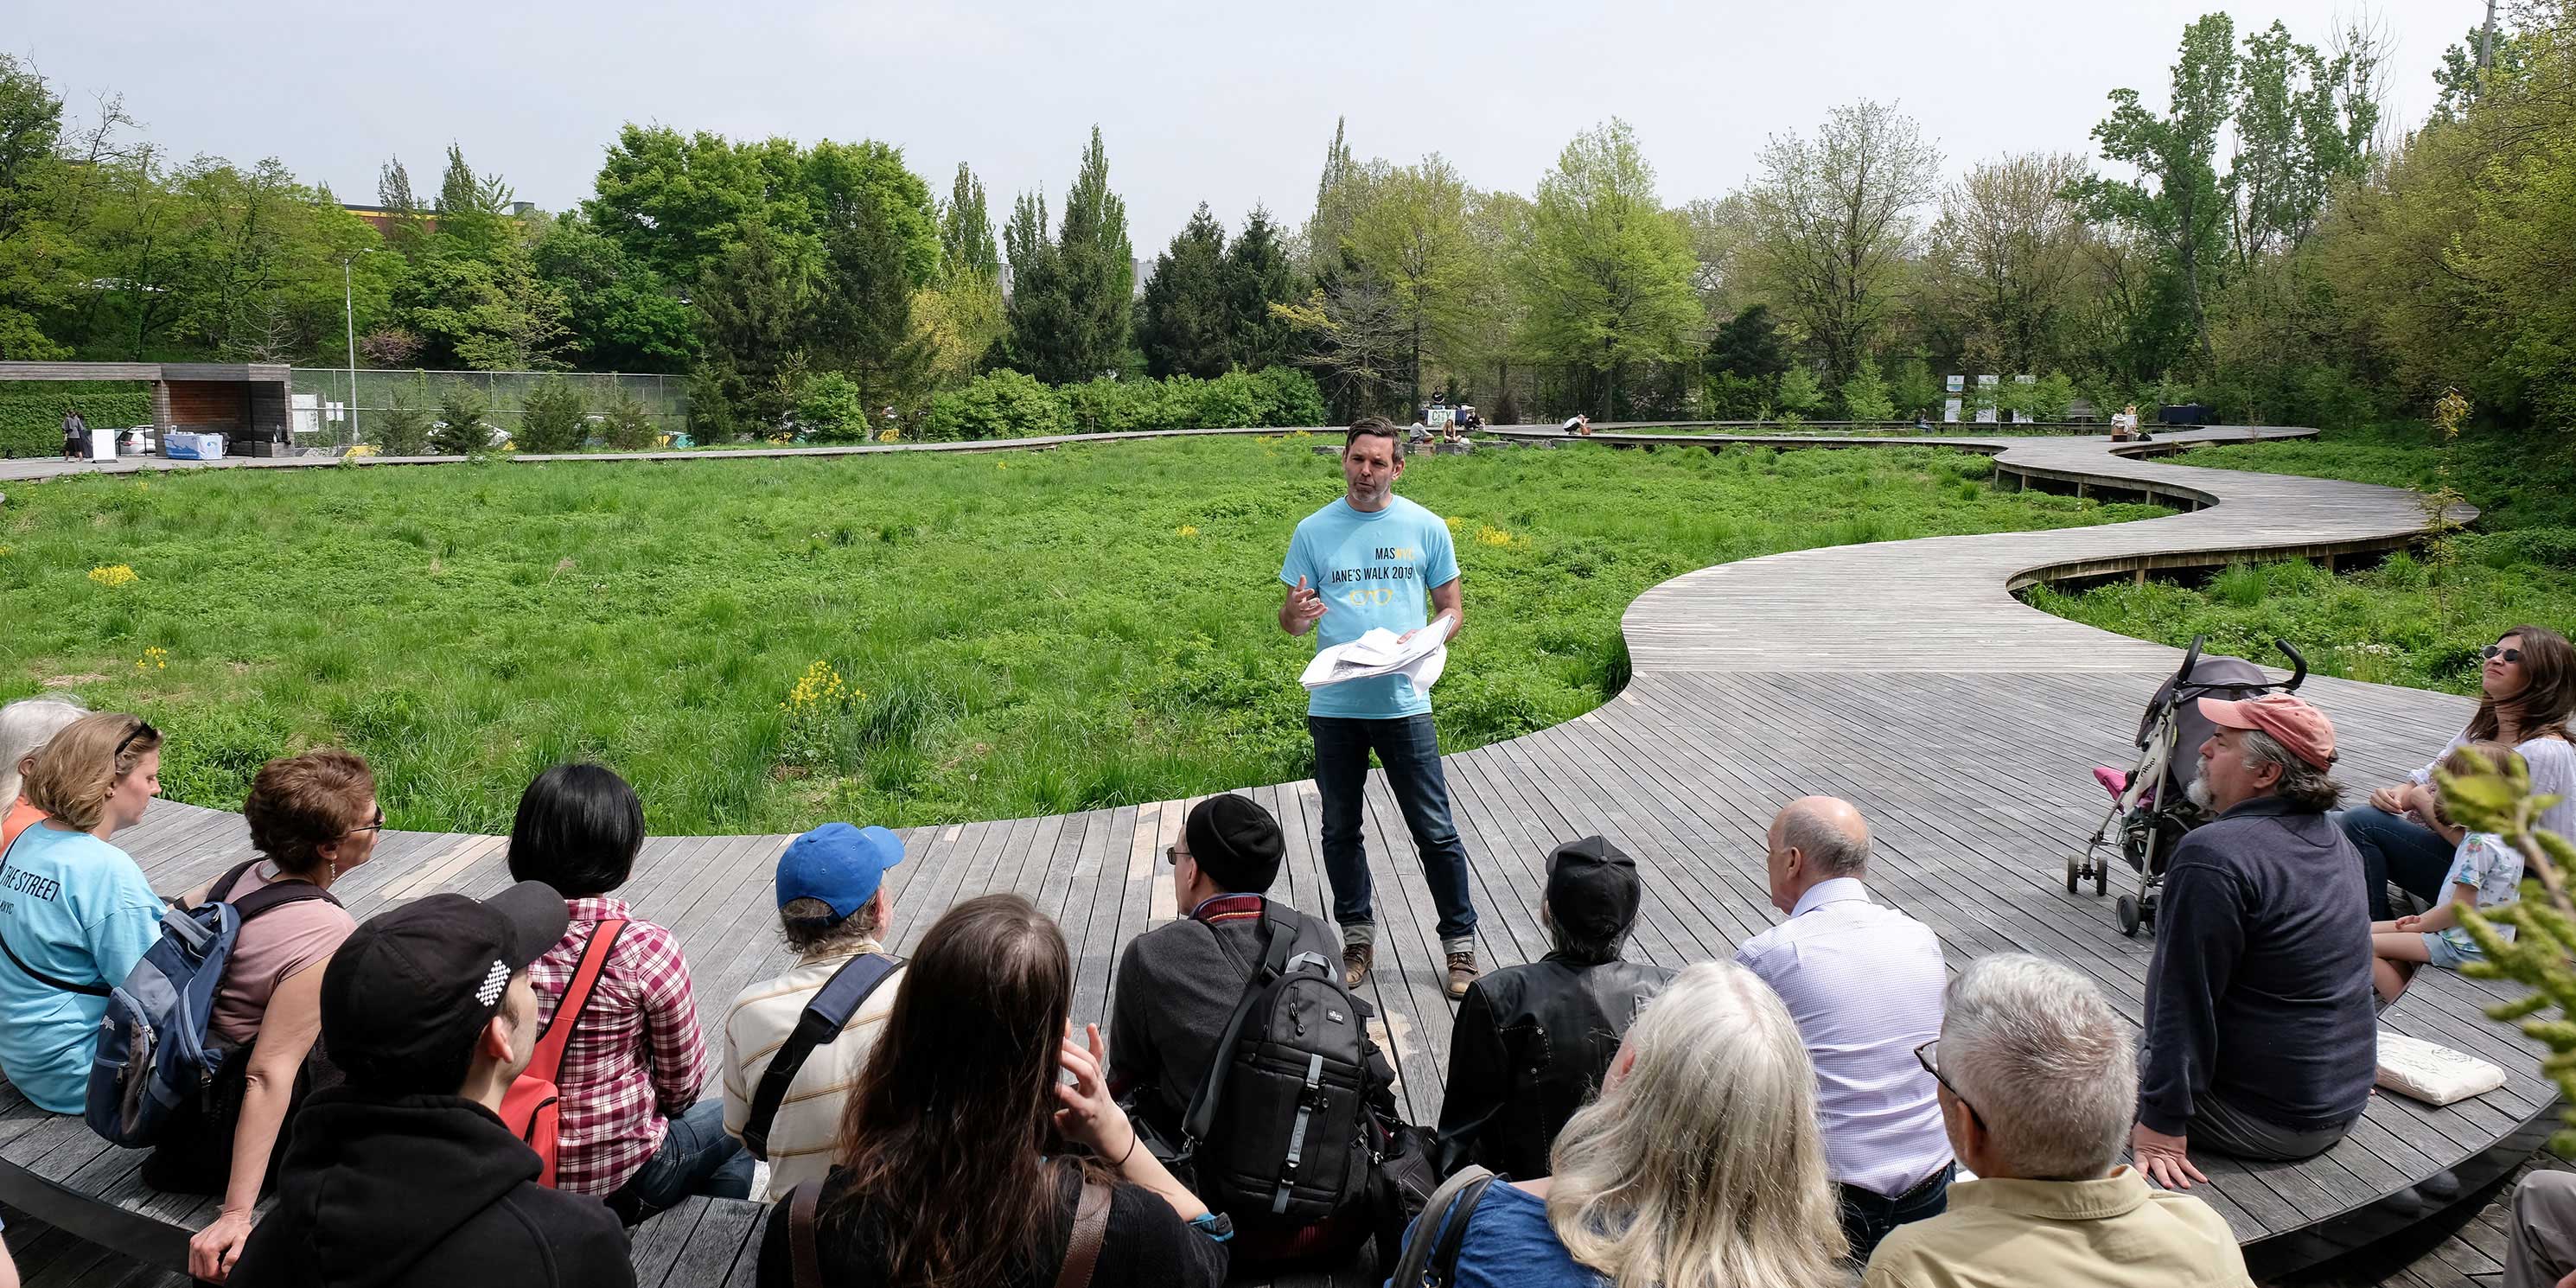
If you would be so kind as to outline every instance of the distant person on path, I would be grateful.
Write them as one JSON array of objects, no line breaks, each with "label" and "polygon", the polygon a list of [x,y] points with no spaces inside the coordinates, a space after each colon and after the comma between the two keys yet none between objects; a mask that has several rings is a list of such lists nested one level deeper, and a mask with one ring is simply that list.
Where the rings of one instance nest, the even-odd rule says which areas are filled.
[{"label": "distant person on path", "polygon": [[346,1081],[316,1093],[305,1107],[279,1173],[277,1202],[252,1232],[229,1279],[230,1288],[626,1288],[635,1283],[627,1237],[617,1218],[596,1198],[539,1185],[541,1159],[498,1117],[505,1093],[534,1055],[541,1026],[529,968],[565,932],[565,903],[551,887],[524,881],[485,901],[439,892],[385,911],[353,930],[324,969],[319,995],[322,1040]]},{"label": "distant person on path", "polygon": [[1767,873],[1771,902],[1789,919],[1743,943],[1734,958],[1770,985],[1786,1005],[1816,1067],[1818,1109],[1830,1175],[1838,1187],[1841,1225],[1855,1260],[1864,1260],[1891,1229],[1942,1213],[1954,1168],[1937,1098],[1937,1083],[1914,1056],[1915,1049],[1939,1037],[1946,972],[1939,942],[1929,926],[1873,900],[1863,882],[1871,852],[1868,826],[1850,802],[1828,797],[1805,797],[1779,810],[1768,831]]},{"label": "distant person on path", "polygon": [[1564,433],[1589,437],[1591,433],[1587,414],[1578,413],[1562,423],[1561,428]]},{"label": "distant person on path", "polygon": [[1640,1011],[1673,976],[1670,968],[1620,959],[1642,902],[1642,885],[1633,859],[1604,837],[1593,836],[1559,846],[1547,859],[1541,919],[1555,946],[1542,960],[1490,973],[1472,984],[1457,1013],[1440,1121],[1441,1173],[1473,1162],[1510,1179],[1547,1175],[1550,1149],[1563,1125],[1597,1092],[1622,1039]]},{"label": "distant person on path", "polygon": [[2455,861],[2455,845],[2427,825],[2420,792],[2431,787],[2433,767],[2465,743],[2490,740],[2510,745],[2526,762],[2534,795],[2557,795],[2561,802],[2540,816],[2540,828],[2576,838],[2576,744],[2570,744],[2569,722],[2576,709],[2576,649],[2557,631],[2527,625],[2510,628],[2484,650],[2481,704],[2466,728],[2404,783],[2374,789],[2366,806],[2340,811],[2332,816],[2356,849],[2363,867],[2371,920],[2386,921],[2394,916],[2387,888],[2390,881],[2428,903],[2437,901]]},{"label": "distant person on path", "polygon": [[2116,442],[2128,441],[2137,434],[2139,426],[2139,417],[2137,407],[2131,403],[2124,410],[2114,413],[2111,419],[2111,439]]},{"label": "distant person on path", "polygon": [[1962,1165],[1977,1177],[1952,1187],[1946,1213],[1890,1232],[1869,1261],[1862,1288],[2053,1288],[2076,1284],[2116,1288],[2251,1288],[2243,1256],[2225,1219],[2199,1199],[2151,1188],[2137,1172],[2120,1164],[2120,1151],[2131,1116],[2136,1069],[2129,1027],[2094,980],[2062,964],[2023,954],[1999,954],[1974,961],[1947,987],[1941,1037],[1917,1053],[1936,1079],[1946,1132]]},{"label": "distant person on path", "polygon": [[[892,901],[883,879],[905,857],[900,838],[887,829],[834,822],[799,836],[780,855],[775,881],[781,928],[798,962],[778,977],[750,984],[736,996],[724,1022],[724,1130],[743,1140],[754,1100],[777,1055],[828,982],[869,955],[883,955],[890,932]],[[825,1176],[838,1145],[840,1117],[897,996],[904,968],[891,964],[836,1033],[811,1047],[768,1124],[765,1149],[769,1170],[764,1200],[783,1198],[799,1184]]]},{"label": "distant person on path", "polygon": [[85,419],[74,406],[67,409],[61,424],[64,436],[64,459],[68,462],[76,462],[85,459],[89,453],[89,430]]},{"label": "distant person on path", "polygon": [[[2420,964],[2456,970],[2469,961],[2484,960],[2483,950],[2459,921],[2458,910],[2471,907],[2488,914],[2518,901],[2524,870],[2523,854],[2494,833],[2471,833],[2451,821],[2435,789],[2424,785],[2410,785],[2411,810],[2456,847],[2438,904],[2425,914],[2373,923],[2375,993],[2384,1005],[2401,996]],[[2471,773],[2466,754],[2473,753],[2500,770],[2513,753],[2510,745],[2483,740],[2464,745],[2445,756],[2440,767],[2454,774]],[[2492,924],[2493,931],[2510,944],[2517,930],[2510,924]]]},{"label": "distant person on path", "polygon": [[[1439,916],[1436,929],[1446,961],[1449,997],[1462,998],[1478,972],[1473,940],[1475,921],[1466,850],[1454,824],[1428,695],[1400,674],[1327,685],[1311,691],[1308,720],[1322,805],[1321,849],[1343,942],[1346,983],[1357,989],[1372,969],[1376,926],[1363,838],[1363,795],[1371,749],[1375,750],[1413,840]],[[1343,455],[1346,494],[1299,522],[1279,574],[1288,588],[1277,621],[1292,636],[1316,632],[1320,649],[1346,644],[1379,626],[1409,637],[1439,615],[1448,616],[1451,640],[1463,626],[1462,588],[1450,532],[1438,515],[1391,493],[1405,466],[1398,430],[1382,417],[1367,417],[1349,428]]]},{"label": "distant person on path", "polygon": [[146,721],[125,713],[94,713],[55,732],[24,778],[26,800],[46,817],[20,830],[0,859],[0,996],[0,1075],[40,1108],[63,1115],[83,1113],[90,1068],[109,995],[158,940],[164,906],[135,861],[110,838],[141,821],[151,798],[159,794],[161,734]]},{"label": "distant person on path", "polygon": [[2248,700],[2199,699],[2199,709],[2218,729],[2201,747],[2190,798],[2213,818],[2174,848],[2165,877],[2145,995],[2145,1026],[2133,1153],[2140,1170],[2160,1184],[2179,1189],[2207,1179],[2187,1158],[2193,1145],[2260,1161],[2294,1161],[2319,1155],[2342,1138],[2367,1105],[2377,1067],[2376,1018],[2372,1007],[2370,933],[2358,854],[2326,815],[2341,790],[2328,773],[2335,758],[2334,729],[2324,713],[2293,695],[2268,694]]}]

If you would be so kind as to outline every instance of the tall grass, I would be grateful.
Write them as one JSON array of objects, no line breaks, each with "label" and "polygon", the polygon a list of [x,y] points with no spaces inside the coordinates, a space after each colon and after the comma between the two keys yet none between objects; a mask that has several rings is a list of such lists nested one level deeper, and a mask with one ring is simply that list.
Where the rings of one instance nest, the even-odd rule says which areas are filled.
[{"label": "tall grass", "polygon": [[[500,831],[529,776],[565,757],[597,757],[636,781],[658,832],[791,830],[833,817],[896,824],[1019,816],[1193,794],[1302,776],[1310,758],[1297,675],[1312,647],[1275,630],[1280,557],[1295,521],[1340,493],[1338,465],[1296,437],[1090,445],[1042,454],[216,472],[74,480],[13,490],[0,527],[0,700],[55,687],[147,715],[170,733],[164,785],[175,798],[230,808],[265,758],[330,741],[354,747],[376,764],[389,817],[399,827]],[[1618,615],[1648,585],[1707,564],[1833,542],[2092,523],[2159,511],[1984,489],[1985,462],[1928,450],[1617,450],[1589,446],[1413,459],[1398,490],[1455,521],[1469,620],[1434,699],[1444,745],[1453,752],[1562,721],[1597,705],[1627,679]],[[783,755],[795,682],[819,659],[846,678],[849,695],[822,720],[826,755]],[[100,564],[131,565],[138,581],[111,589],[86,578]],[[168,650],[167,669],[133,666],[150,646]]]}]

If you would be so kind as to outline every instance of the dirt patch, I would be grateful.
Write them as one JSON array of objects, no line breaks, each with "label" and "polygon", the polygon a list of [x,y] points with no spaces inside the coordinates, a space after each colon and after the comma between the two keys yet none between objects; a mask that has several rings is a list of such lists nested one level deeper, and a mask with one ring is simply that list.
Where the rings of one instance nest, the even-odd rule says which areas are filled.
[{"label": "dirt patch", "polygon": [[80,685],[107,681],[110,677],[106,674],[90,673],[46,677],[41,682],[43,687],[51,689],[71,688]]}]

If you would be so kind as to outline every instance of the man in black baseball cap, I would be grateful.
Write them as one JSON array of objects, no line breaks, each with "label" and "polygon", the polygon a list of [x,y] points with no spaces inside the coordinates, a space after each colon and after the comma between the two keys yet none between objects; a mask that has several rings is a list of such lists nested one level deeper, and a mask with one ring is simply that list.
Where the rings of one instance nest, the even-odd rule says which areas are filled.
[{"label": "man in black baseball cap", "polygon": [[[1107,1051],[1110,1088],[1135,1119],[1167,1141],[1179,1141],[1181,1121],[1213,1064],[1223,1032],[1263,957],[1265,916],[1277,933],[1293,936],[1290,957],[1308,954],[1339,983],[1340,935],[1332,924],[1265,896],[1279,875],[1285,852],[1281,829],[1272,813],[1248,797],[1230,794],[1207,798],[1189,811],[1179,841],[1166,849],[1178,918],[1130,940],[1117,968]],[[1365,1221],[1329,1218],[1316,1226],[1283,1229],[1265,1220],[1266,1213],[1235,1212],[1231,1257],[1235,1274],[1352,1251],[1369,1234]],[[1370,1046],[1364,1096],[1391,1117],[1393,1069]],[[1354,998],[1354,1010],[1365,1018],[1367,1006]]]},{"label": "man in black baseball cap", "polygon": [[1635,861],[1605,837],[1591,836],[1559,846],[1549,855],[1542,918],[1555,948],[1538,962],[1498,970],[1475,980],[1458,1009],[1440,1126],[1443,1172],[1474,1162],[1515,1180],[1547,1175],[1549,1150],[1566,1121],[1596,1090],[1635,1015],[1672,975],[1670,969],[1620,958],[1641,906],[1642,886]]},{"label": "man in black baseball cap", "polygon": [[469,1284],[476,1288],[553,1288],[557,1285],[633,1285],[634,1278],[622,1223],[599,1199],[541,1187],[539,1158],[496,1114],[506,1091],[533,1056],[540,1027],[527,968],[566,931],[566,906],[556,891],[540,882],[522,882],[485,901],[440,893],[391,909],[360,925],[331,957],[321,984],[322,1047],[346,1082],[312,1096],[279,1172],[277,1204],[253,1232],[228,1282],[238,1288],[299,1284],[403,1288]]}]

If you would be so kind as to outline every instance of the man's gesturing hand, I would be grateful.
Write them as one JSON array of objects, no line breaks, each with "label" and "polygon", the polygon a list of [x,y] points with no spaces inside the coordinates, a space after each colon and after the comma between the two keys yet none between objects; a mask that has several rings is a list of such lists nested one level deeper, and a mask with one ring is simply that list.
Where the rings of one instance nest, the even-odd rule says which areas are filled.
[{"label": "man's gesturing hand", "polygon": [[1305,577],[1300,576],[1296,585],[1287,591],[1281,614],[1282,625],[1292,634],[1304,634],[1326,613],[1327,607],[1318,592],[1308,586]]}]

